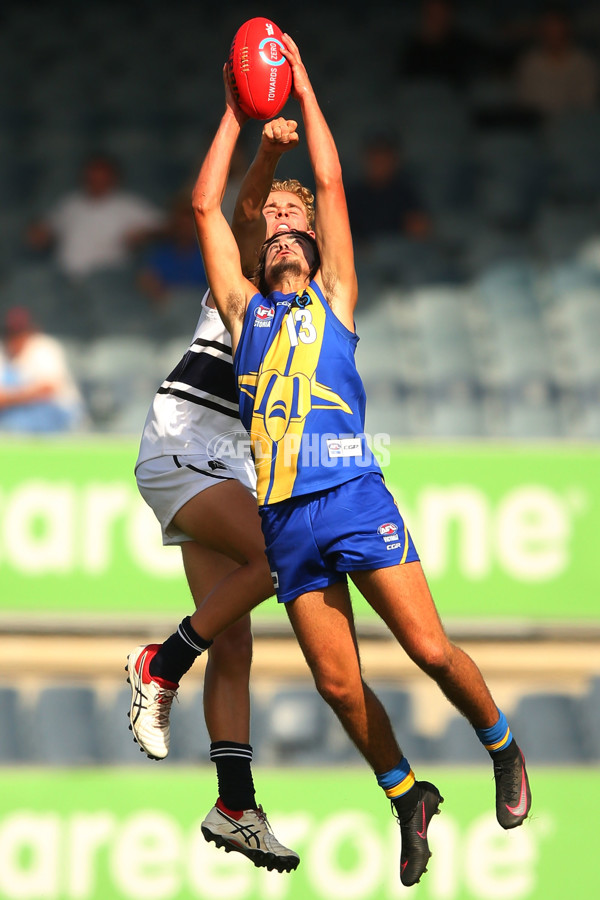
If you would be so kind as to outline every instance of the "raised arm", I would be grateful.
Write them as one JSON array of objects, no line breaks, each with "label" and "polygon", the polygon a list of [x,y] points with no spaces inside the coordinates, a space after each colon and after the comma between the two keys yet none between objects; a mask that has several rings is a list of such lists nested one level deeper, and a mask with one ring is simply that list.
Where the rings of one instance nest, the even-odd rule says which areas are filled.
[{"label": "raised arm", "polygon": [[357,299],[357,288],[352,239],[339,157],[333,137],[318,103],[312,86],[296,45],[289,35],[284,34],[285,54],[292,68],[293,80],[292,94],[299,103],[305,127],[308,153],[315,180],[317,213],[315,231],[321,257],[321,269],[317,276],[320,281],[325,297],[338,317],[350,330],[354,329],[353,312]]},{"label": "raised arm", "polygon": [[192,195],[192,202],[197,232],[211,293],[221,317],[231,334],[234,351],[240,336],[246,305],[257,289],[242,273],[239,251],[232,231],[221,209],[221,203],[226,184],[233,151],[243,124],[248,119],[238,106],[224,76],[226,96],[226,108],[217,131],[201,167]]},{"label": "raised arm", "polygon": [[266,236],[266,224],[262,211],[270,191],[278,162],[283,154],[298,144],[297,123],[281,117],[265,124],[257,153],[242,183],[234,211],[232,229],[239,247],[243,273],[250,278],[257,264],[259,251]]}]

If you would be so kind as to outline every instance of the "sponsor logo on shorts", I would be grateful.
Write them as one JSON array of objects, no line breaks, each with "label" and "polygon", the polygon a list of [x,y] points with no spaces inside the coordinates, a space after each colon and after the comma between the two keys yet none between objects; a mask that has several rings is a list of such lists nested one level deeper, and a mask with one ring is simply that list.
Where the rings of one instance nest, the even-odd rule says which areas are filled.
[{"label": "sponsor logo on shorts", "polygon": [[377,533],[381,535],[395,535],[398,531],[398,525],[389,522],[381,525],[377,528]]},{"label": "sponsor logo on shorts", "polygon": [[224,470],[228,469],[224,463],[219,460],[212,459],[208,460],[208,464],[209,468],[213,471],[217,469]]},{"label": "sponsor logo on shorts", "polygon": [[396,549],[400,549],[402,545],[401,542],[396,542],[394,543],[389,543],[386,548],[387,551],[396,550]]},{"label": "sponsor logo on shorts", "polygon": [[274,309],[260,304],[255,311],[255,316],[254,327],[270,327],[275,313]]},{"label": "sponsor logo on shorts", "polygon": [[385,543],[389,543],[398,539],[398,535],[399,534],[395,533],[390,535],[385,535],[384,534],[383,539]]},{"label": "sponsor logo on shorts", "polygon": [[278,572],[276,571],[271,571],[271,575],[273,583],[274,590],[278,591],[279,587],[279,583]]}]

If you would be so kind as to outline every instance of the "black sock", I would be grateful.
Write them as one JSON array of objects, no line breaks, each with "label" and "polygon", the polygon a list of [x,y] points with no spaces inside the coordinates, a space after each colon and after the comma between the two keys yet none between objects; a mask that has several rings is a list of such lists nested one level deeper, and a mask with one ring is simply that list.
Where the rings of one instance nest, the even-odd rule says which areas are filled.
[{"label": "black sock", "polygon": [[211,646],[212,642],[204,639],[196,633],[190,623],[189,615],[180,624],[177,631],[164,642],[151,661],[149,667],[150,675],[161,678],[178,684],[182,677],[191,667],[197,657]]},{"label": "black sock", "polygon": [[236,810],[256,809],[255,791],[251,769],[252,755],[252,747],[247,744],[243,744],[230,741],[218,741],[210,744],[210,759],[216,764],[219,794],[221,800],[228,809]]},{"label": "black sock", "polygon": [[409,814],[413,811],[417,804],[419,797],[417,784],[415,783],[407,792],[399,797],[392,799],[392,803],[398,815],[401,816]]},{"label": "black sock", "polygon": [[520,752],[519,748],[516,742],[513,738],[507,747],[495,752],[490,752],[490,755],[493,761],[498,761],[511,760],[517,757]]}]

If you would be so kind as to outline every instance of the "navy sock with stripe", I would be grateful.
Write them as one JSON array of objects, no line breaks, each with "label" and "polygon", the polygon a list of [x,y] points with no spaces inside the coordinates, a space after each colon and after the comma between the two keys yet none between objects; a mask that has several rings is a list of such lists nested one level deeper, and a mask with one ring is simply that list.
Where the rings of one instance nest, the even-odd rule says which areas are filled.
[{"label": "navy sock with stripe", "polygon": [[252,776],[251,765],[253,753],[251,745],[228,741],[211,742],[210,749],[210,759],[216,764],[219,796],[223,804],[232,811],[236,811],[256,808],[255,790]]},{"label": "navy sock with stripe", "polygon": [[189,616],[184,618],[178,627],[177,631],[164,642],[151,661],[149,667],[150,675],[178,684],[182,677],[191,667],[197,657],[211,646],[212,641],[208,641],[197,634],[191,625]]}]

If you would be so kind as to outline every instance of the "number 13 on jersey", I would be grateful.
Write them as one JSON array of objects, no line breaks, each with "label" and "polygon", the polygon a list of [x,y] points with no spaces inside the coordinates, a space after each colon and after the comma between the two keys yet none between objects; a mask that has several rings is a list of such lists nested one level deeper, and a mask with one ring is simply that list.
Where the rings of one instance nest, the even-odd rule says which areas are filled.
[{"label": "number 13 on jersey", "polygon": [[[309,344],[314,343],[317,338],[317,332],[312,320],[312,315],[310,309],[293,309],[286,317],[286,324],[291,347],[298,346],[299,341],[305,344]],[[300,327],[296,331],[296,323],[300,322]]]}]

